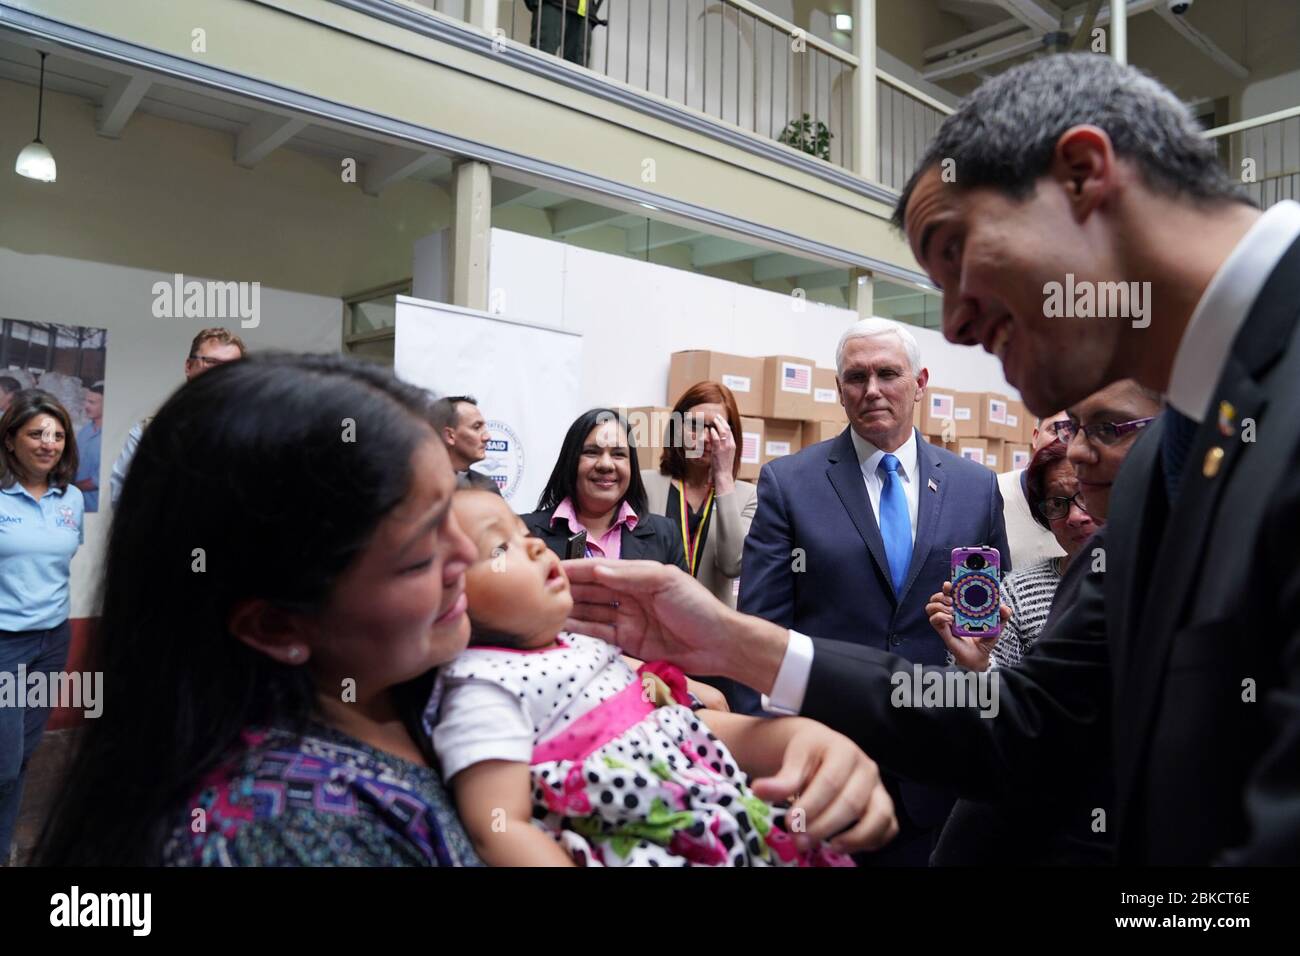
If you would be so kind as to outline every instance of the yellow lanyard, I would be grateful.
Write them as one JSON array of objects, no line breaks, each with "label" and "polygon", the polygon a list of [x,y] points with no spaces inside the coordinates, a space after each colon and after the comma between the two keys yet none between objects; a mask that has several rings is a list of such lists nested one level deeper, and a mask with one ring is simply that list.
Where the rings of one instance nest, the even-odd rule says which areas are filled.
[{"label": "yellow lanyard", "polygon": [[587,0],[579,0],[577,12],[579,16],[585,16],[587,11]]},{"label": "yellow lanyard", "polygon": [[[679,493],[680,519],[686,559],[691,576],[695,577],[699,553],[700,541],[703,533],[692,536],[687,515],[687,499],[684,483],[680,480],[676,483]],[[705,502],[703,512],[698,527],[702,532],[707,521],[714,497],[714,491],[711,485]]]}]

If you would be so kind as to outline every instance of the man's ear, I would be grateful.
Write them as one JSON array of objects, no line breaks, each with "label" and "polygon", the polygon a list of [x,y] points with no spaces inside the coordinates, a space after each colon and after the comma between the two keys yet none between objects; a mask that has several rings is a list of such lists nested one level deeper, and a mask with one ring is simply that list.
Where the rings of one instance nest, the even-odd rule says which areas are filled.
[{"label": "man's ear", "polygon": [[296,665],[305,663],[310,656],[312,628],[302,614],[280,608],[265,599],[244,599],[236,603],[228,617],[227,626],[233,635],[248,646],[283,664]]},{"label": "man's ear", "polygon": [[1117,181],[1117,161],[1111,141],[1107,133],[1098,127],[1084,124],[1068,129],[1058,138],[1049,173],[1064,189],[1076,219],[1080,222],[1109,197]]}]

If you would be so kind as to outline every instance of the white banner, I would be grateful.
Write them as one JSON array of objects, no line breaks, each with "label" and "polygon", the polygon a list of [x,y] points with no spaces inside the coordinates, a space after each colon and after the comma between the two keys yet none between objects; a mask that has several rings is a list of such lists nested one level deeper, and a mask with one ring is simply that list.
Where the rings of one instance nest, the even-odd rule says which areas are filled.
[{"label": "white banner", "polygon": [[576,333],[530,325],[491,314],[403,296],[397,296],[394,365],[399,378],[443,395],[468,394],[477,398],[491,435],[487,457],[473,468],[494,479],[516,513],[535,511],[537,500],[557,460],[564,435],[572,421],[584,410],[581,404],[582,337]]}]

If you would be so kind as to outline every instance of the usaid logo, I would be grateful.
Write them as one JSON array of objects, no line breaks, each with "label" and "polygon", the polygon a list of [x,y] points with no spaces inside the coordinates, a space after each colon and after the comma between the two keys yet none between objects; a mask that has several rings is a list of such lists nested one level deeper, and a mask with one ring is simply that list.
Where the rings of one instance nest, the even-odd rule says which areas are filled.
[{"label": "usaid logo", "polygon": [[495,481],[504,498],[510,500],[520,483],[524,472],[525,462],[524,447],[517,434],[507,423],[499,420],[489,420],[486,424],[490,436],[486,446],[485,459],[475,467]]}]

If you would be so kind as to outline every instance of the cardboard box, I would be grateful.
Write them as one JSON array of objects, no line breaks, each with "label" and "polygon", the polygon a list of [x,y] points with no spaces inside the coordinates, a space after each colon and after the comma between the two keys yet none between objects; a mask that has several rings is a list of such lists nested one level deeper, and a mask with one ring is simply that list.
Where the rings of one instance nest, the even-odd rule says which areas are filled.
[{"label": "cardboard box", "polygon": [[801,448],[807,448],[814,444],[835,438],[846,428],[845,422],[819,421],[802,423],[802,435]]},{"label": "cardboard box", "polygon": [[770,421],[774,419],[790,421],[817,420],[821,417],[813,395],[813,382],[814,364],[812,360],[786,355],[768,356],[764,361],[764,383],[762,417]]},{"label": "cardboard box", "polygon": [[764,375],[764,359],[703,350],[689,350],[672,353],[671,357],[666,401],[671,407],[690,386],[702,381],[714,381],[727,386],[733,393],[742,416],[758,417],[762,414]]},{"label": "cardboard box", "polygon": [[837,422],[847,425],[848,419],[840,401],[835,381],[837,375],[833,369],[813,368],[813,392],[816,420],[820,422]]},{"label": "cardboard box", "polygon": [[665,431],[671,416],[671,409],[666,407],[650,406],[620,408],[628,423],[630,440],[637,450],[639,470],[658,470],[663,455]]},{"label": "cardboard box", "polygon": [[762,465],[775,459],[800,451],[802,446],[803,428],[803,421],[780,419],[764,419],[764,433],[762,447]]},{"label": "cardboard box", "polygon": [[1009,460],[1005,450],[1006,442],[1000,439],[986,439],[986,448],[983,463],[994,471],[999,473],[1008,470],[1007,464]]},{"label": "cardboard box", "polygon": [[1031,446],[1027,443],[1013,443],[1009,442],[1004,445],[1010,470],[1019,470],[1027,467],[1031,456]]},{"label": "cardboard box", "polygon": [[1018,417],[1014,428],[1009,422],[1009,415],[1013,414],[1007,397],[998,393],[987,392],[981,394],[979,406],[980,428],[979,437],[1001,440],[1019,441],[1022,433]]},{"label": "cardboard box", "polygon": [[765,432],[765,424],[763,419],[754,417],[742,417],[742,428],[741,447],[742,453],[740,469],[736,477],[741,480],[757,481],[762,463],[763,440]]},{"label": "cardboard box", "polygon": [[[1007,422],[1008,426],[1014,429],[1016,433],[1014,437],[1009,437],[1004,440],[1013,443],[1025,442],[1025,420],[1030,417],[1027,410],[1022,401],[1012,398],[1008,403]],[[1032,429],[1032,422],[1030,428]]]},{"label": "cardboard box", "polygon": [[944,434],[943,422],[950,419],[954,424],[956,438],[979,437],[979,415],[982,393],[963,392],[931,386],[927,386],[923,398],[921,431],[926,434],[935,435]]},{"label": "cardboard box", "polygon": [[985,457],[988,447],[988,439],[959,437],[955,444],[956,448],[950,449],[960,456],[980,464],[985,463]]}]

